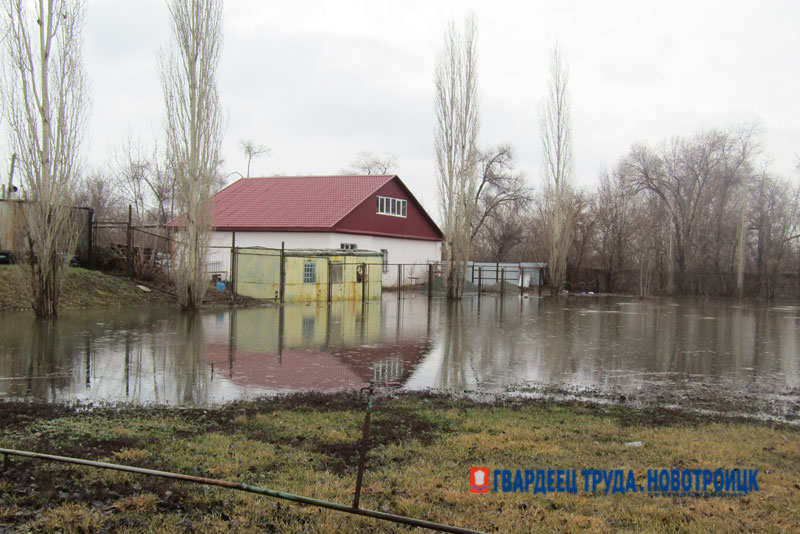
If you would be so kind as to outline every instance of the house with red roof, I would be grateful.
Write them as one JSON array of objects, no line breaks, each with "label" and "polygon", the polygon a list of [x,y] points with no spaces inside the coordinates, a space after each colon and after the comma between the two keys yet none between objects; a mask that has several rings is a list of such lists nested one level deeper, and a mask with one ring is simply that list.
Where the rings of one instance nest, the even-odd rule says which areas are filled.
[{"label": "house with red roof", "polygon": [[384,285],[396,285],[398,263],[404,264],[403,275],[405,282],[417,280],[421,282],[429,262],[438,262],[441,257],[442,232],[403,182],[395,175],[337,176],[310,176],[243,178],[225,188],[213,197],[211,246],[226,248],[211,248],[209,270],[224,273],[230,273],[230,247],[258,247],[300,249],[372,250],[384,253]]}]

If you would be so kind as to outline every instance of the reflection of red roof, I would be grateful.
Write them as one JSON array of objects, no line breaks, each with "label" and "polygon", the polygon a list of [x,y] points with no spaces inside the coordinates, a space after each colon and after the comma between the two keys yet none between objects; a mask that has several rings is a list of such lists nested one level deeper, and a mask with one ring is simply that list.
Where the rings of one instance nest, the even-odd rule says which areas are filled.
[{"label": "reflection of red roof", "polygon": [[214,350],[208,357],[214,363],[218,370],[224,369],[223,376],[242,386],[254,386],[285,390],[329,390],[333,389],[363,387],[364,383],[361,378],[327,354],[313,353],[300,349],[284,349],[279,357],[278,353],[256,354],[245,352],[238,352],[235,356],[231,375],[229,376],[227,348],[220,350]]},{"label": "reflection of red roof", "polygon": [[373,377],[373,366],[377,362],[395,358],[402,362],[402,373],[393,383],[401,383],[406,379],[417,362],[430,348],[426,342],[420,342],[376,347],[358,347],[314,348],[305,349],[295,348],[284,348],[280,356],[276,352],[256,353],[245,350],[237,350],[231,366],[227,345],[212,342],[208,347],[208,359],[224,377],[241,386],[251,386],[282,390],[316,390],[321,391],[344,388],[349,389],[364,387]]},{"label": "reflection of red roof", "polygon": [[[286,231],[325,232],[341,231],[377,235],[393,235],[432,240],[442,240],[441,231],[399,178],[394,175],[338,176],[311,176],[248,178],[238,180],[215,195],[212,202],[212,226],[219,231]],[[376,194],[408,199],[409,204],[408,218],[384,217],[377,225],[374,219],[376,209],[375,198]],[[182,216],[167,225],[178,228],[184,225]],[[366,212],[355,208],[368,204]]]}]

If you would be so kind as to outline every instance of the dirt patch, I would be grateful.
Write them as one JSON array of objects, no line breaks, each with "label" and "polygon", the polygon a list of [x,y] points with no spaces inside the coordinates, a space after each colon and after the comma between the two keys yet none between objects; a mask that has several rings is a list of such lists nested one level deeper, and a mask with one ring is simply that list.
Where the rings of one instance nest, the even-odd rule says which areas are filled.
[{"label": "dirt patch", "polygon": [[0,418],[0,431],[9,428],[23,426],[33,422],[52,419],[69,416],[75,413],[75,409],[69,406],[39,402],[0,401],[0,408],[3,414]]},{"label": "dirt patch", "polygon": [[[307,393],[289,395],[253,402],[241,402],[210,410],[180,410],[180,416],[193,422],[194,430],[181,432],[176,435],[184,437],[205,432],[219,432],[225,434],[241,434],[252,440],[318,453],[325,457],[320,467],[328,469],[337,474],[357,469],[361,444],[360,431],[358,438],[346,443],[325,441],[301,436],[288,438],[275,436],[264,431],[236,425],[233,421],[239,416],[249,417],[281,411],[311,412],[353,411],[364,414],[365,406],[354,392],[337,394]],[[431,443],[434,438],[449,430],[443,423],[434,422],[413,411],[403,410],[381,409],[380,400],[376,400],[372,413],[369,438],[369,449],[414,439],[424,444]]]},{"label": "dirt patch", "polygon": [[58,434],[38,437],[30,441],[30,449],[39,452],[61,456],[84,458],[96,460],[110,457],[115,453],[127,449],[135,448],[141,443],[142,439],[131,437],[118,437],[100,440],[83,438],[77,441],[67,434]]},{"label": "dirt patch", "polygon": [[[15,481],[14,487],[4,492],[0,490],[0,499],[5,505],[17,507],[21,512],[7,519],[6,525],[11,526],[29,521],[32,514],[26,511],[35,510],[41,511],[69,503],[81,503],[102,511],[110,511],[119,500],[144,493],[151,493],[159,496],[159,509],[182,512],[186,511],[187,485],[155,477],[139,477],[110,486],[102,482],[85,480],[88,468],[61,464],[48,464],[21,458],[16,458],[10,462],[9,466],[0,476],[6,479]],[[89,453],[83,457],[92,457]]]},{"label": "dirt patch", "polygon": [[[412,439],[420,442],[424,445],[430,444],[436,437],[448,431],[449,427],[442,423],[435,423],[413,412],[402,410],[388,413],[382,413],[372,416],[371,420],[368,443],[368,451],[378,447],[393,444],[399,444]],[[361,445],[361,438],[350,443],[333,443],[305,440],[305,448],[325,456],[324,467],[337,474],[356,470],[359,462]],[[370,463],[375,468],[375,459],[371,458]]]}]

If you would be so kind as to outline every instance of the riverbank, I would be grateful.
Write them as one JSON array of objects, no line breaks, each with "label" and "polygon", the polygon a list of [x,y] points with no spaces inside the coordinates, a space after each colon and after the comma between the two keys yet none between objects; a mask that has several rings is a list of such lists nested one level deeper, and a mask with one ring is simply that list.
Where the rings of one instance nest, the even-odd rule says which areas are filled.
[{"label": "riverbank", "polygon": [[[100,308],[108,308],[174,304],[174,297],[156,289],[146,291],[141,289],[136,282],[132,282],[123,277],[119,277],[81,268],[70,268],[64,281],[59,309]],[[0,311],[18,311],[31,309],[21,277],[15,266],[1,265],[0,270]]]},{"label": "riverbank", "polygon": [[[796,532],[800,521],[800,430],[789,426],[730,420],[716,423],[703,416],[595,405],[518,400],[489,405],[438,396],[379,397],[374,404],[370,444],[360,506],[490,532]],[[1,403],[0,447],[79,457],[236,481],[342,503],[352,502],[364,408],[351,393],[333,396],[307,395],[232,404],[216,409],[106,407],[83,409],[35,403]],[[237,492],[129,474],[15,458],[0,476],[0,531],[85,533],[96,532],[407,532],[393,524]],[[647,492],[647,470],[728,470],[757,469],[758,490],[738,497],[650,496]],[[492,493],[477,496],[468,492],[470,467],[577,471],[577,493],[533,493]],[[581,470],[632,470],[644,491],[605,495],[602,482],[595,492],[585,491]]]}]

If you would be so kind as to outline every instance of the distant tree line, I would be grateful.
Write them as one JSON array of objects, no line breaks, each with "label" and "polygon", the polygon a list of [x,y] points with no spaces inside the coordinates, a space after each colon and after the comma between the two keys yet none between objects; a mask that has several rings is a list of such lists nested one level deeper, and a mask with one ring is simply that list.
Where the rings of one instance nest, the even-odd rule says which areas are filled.
[{"label": "distant tree line", "polygon": [[[772,297],[781,294],[781,277],[800,282],[800,188],[773,173],[761,162],[755,126],[749,126],[699,132],[691,137],[678,137],[652,145],[636,143],[614,168],[602,173],[594,191],[574,191],[569,204],[574,220],[567,256],[565,288],[574,288],[581,279],[580,271],[591,269],[605,291],[651,295],[682,294]],[[547,260],[547,191],[540,191],[528,201],[521,199],[513,209],[488,219],[476,237],[474,259],[496,261]]]},{"label": "distant tree line", "polygon": [[[553,293],[586,289],[649,295],[681,294],[771,297],[800,291],[800,188],[769,171],[758,145],[757,127],[751,125],[706,131],[650,145],[637,142],[610,170],[601,173],[595,190],[581,190],[574,185],[571,108],[568,67],[557,42],[553,49],[546,93],[540,104],[541,173],[537,188],[530,188],[522,174],[515,171],[512,146],[506,145],[481,153],[476,141],[479,124],[476,29],[475,17],[467,16],[461,31],[450,21],[438,59],[435,78],[436,146],[440,209],[448,274],[448,298],[461,298],[463,264],[468,259],[487,261],[539,261],[547,264],[547,282]],[[792,292],[781,286],[788,281]]]}]

